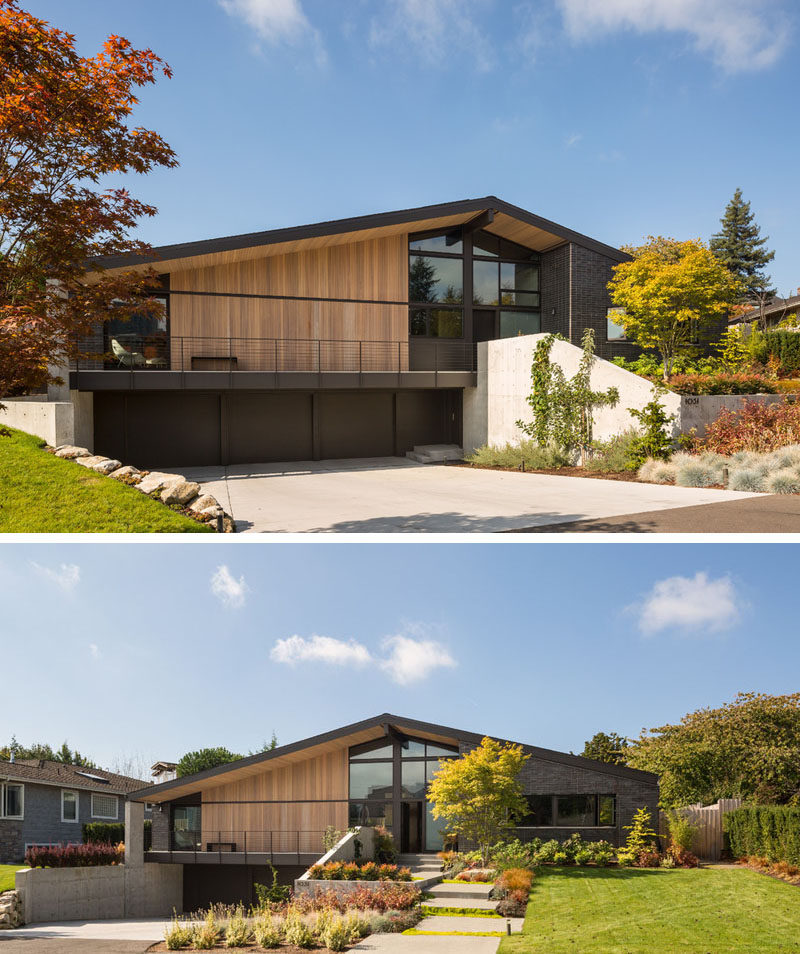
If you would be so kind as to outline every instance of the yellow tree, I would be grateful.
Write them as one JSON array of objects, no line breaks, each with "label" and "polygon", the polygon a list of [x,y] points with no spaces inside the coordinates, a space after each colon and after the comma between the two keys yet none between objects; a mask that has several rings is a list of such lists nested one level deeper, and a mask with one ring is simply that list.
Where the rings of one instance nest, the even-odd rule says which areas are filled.
[{"label": "yellow tree", "polygon": [[505,831],[514,827],[516,819],[527,812],[527,804],[519,777],[520,771],[529,757],[519,745],[498,742],[486,736],[478,747],[456,759],[446,761],[431,782],[427,797],[432,804],[433,818],[445,820],[449,831],[478,845],[484,866],[488,863],[489,849]]},{"label": "yellow tree", "polygon": [[727,314],[739,294],[739,282],[701,240],[680,241],[670,238],[649,236],[645,245],[625,248],[633,260],[614,266],[614,276],[608,287],[613,304],[625,310],[616,318],[623,327],[628,339],[644,348],[656,348],[661,355],[665,381],[671,375],[675,357],[691,348],[693,339],[701,336]]}]

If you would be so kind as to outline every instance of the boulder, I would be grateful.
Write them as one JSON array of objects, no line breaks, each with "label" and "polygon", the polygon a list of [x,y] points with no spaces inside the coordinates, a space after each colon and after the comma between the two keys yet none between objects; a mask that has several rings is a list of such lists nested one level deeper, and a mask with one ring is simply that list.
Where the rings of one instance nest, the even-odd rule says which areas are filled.
[{"label": "boulder", "polygon": [[94,469],[95,465],[109,459],[101,455],[90,455],[88,456],[83,456],[74,458],[76,463],[89,469]]},{"label": "boulder", "polygon": [[191,510],[199,512],[203,512],[210,508],[215,508],[219,507],[218,501],[211,494],[202,494],[189,504]]},{"label": "boulder", "polygon": [[87,448],[70,445],[60,445],[55,450],[55,456],[66,459],[72,459],[91,456],[91,452]]},{"label": "boulder", "polygon": [[105,458],[90,467],[91,469],[99,473],[107,475],[123,466],[119,460]]},{"label": "boulder", "polygon": [[111,477],[118,480],[129,478],[139,481],[141,479],[140,472],[137,468],[129,465],[125,465],[118,468],[110,473]]},{"label": "boulder", "polygon": [[197,497],[200,491],[200,486],[198,483],[181,479],[180,481],[170,484],[161,491],[161,501],[166,504],[176,504],[184,506]]},{"label": "boulder", "polygon": [[165,487],[186,479],[181,475],[164,473],[153,471],[150,472],[136,485],[139,490],[146,494],[161,490]]}]

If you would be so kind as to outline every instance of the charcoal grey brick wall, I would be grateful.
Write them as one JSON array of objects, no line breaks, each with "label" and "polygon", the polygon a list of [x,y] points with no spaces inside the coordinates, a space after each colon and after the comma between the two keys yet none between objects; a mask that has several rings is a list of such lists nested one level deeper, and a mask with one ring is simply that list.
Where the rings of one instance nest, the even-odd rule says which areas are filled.
[{"label": "charcoal grey brick wall", "polygon": [[157,807],[152,814],[152,850],[157,851],[166,851],[170,849],[170,816],[169,803],[164,803],[164,810],[160,812]]},{"label": "charcoal grey brick wall", "polygon": [[579,346],[584,331],[588,326],[595,329],[596,355],[607,360],[618,355],[630,358],[638,356],[641,352],[639,348],[627,343],[611,342],[607,341],[607,310],[611,305],[607,285],[612,277],[612,270],[616,262],[592,250],[573,244],[572,249],[572,342]]},{"label": "charcoal grey brick wall", "polygon": [[565,244],[553,250],[542,254],[540,277],[542,332],[560,334],[565,338],[569,338],[569,246]]},{"label": "charcoal grey brick wall", "polygon": [[[617,823],[614,827],[583,828],[579,831],[586,840],[606,840],[615,845],[624,843],[627,833],[623,827],[629,825],[636,810],[643,806],[650,811],[653,822],[658,822],[658,783],[646,775],[625,777],[594,768],[590,760],[586,760],[586,767],[546,759],[531,755],[521,772],[521,781],[526,794],[557,795],[588,794],[616,795]],[[562,840],[570,835],[575,829],[564,829],[553,827],[544,827],[536,829],[530,828],[519,834],[526,839],[537,837]],[[460,749],[463,753],[475,747],[471,744],[461,744]]]}]

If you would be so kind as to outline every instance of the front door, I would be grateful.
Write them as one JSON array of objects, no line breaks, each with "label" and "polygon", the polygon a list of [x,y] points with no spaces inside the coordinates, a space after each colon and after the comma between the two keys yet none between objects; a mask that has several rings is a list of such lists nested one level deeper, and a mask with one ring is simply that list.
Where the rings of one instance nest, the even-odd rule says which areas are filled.
[{"label": "front door", "polygon": [[422,801],[403,801],[402,809],[401,852],[406,853],[418,853],[422,851],[423,841],[423,822],[424,814]]},{"label": "front door", "polygon": [[473,311],[473,338],[475,342],[479,342],[493,340],[497,337],[496,326],[496,312],[493,310],[475,308]]}]

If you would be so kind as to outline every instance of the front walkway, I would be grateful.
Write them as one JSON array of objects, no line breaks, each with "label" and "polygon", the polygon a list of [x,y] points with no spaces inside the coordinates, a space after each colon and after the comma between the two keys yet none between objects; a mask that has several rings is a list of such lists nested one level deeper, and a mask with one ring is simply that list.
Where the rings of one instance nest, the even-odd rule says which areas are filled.
[{"label": "front walkway", "polygon": [[[32,941],[33,939],[99,941],[141,941],[149,945],[164,939],[165,926],[169,923],[170,918],[143,918],[141,919],[120,919],[85,921],[69,921],[27,925],[18,929],[3,931],[0,935],[0,942],[16,938]],[[33,950],[35,946],[31,945],[27,950]],[[42,949],[54,950],[53,946]]]},{"label": "front walkway", "polygon": [[539,528],[561,524],[744,499],[752,495],[721,490],[688,488],[623,481],[487,470],[467,467],[418,464],[404,458],[379,458],[371,459],[180,468],[187,479],[201,482],[205,491],[215,496],[236,521],[238,530],[250,532],[363,532],[367,533],[414,532],[498,532]]}]

